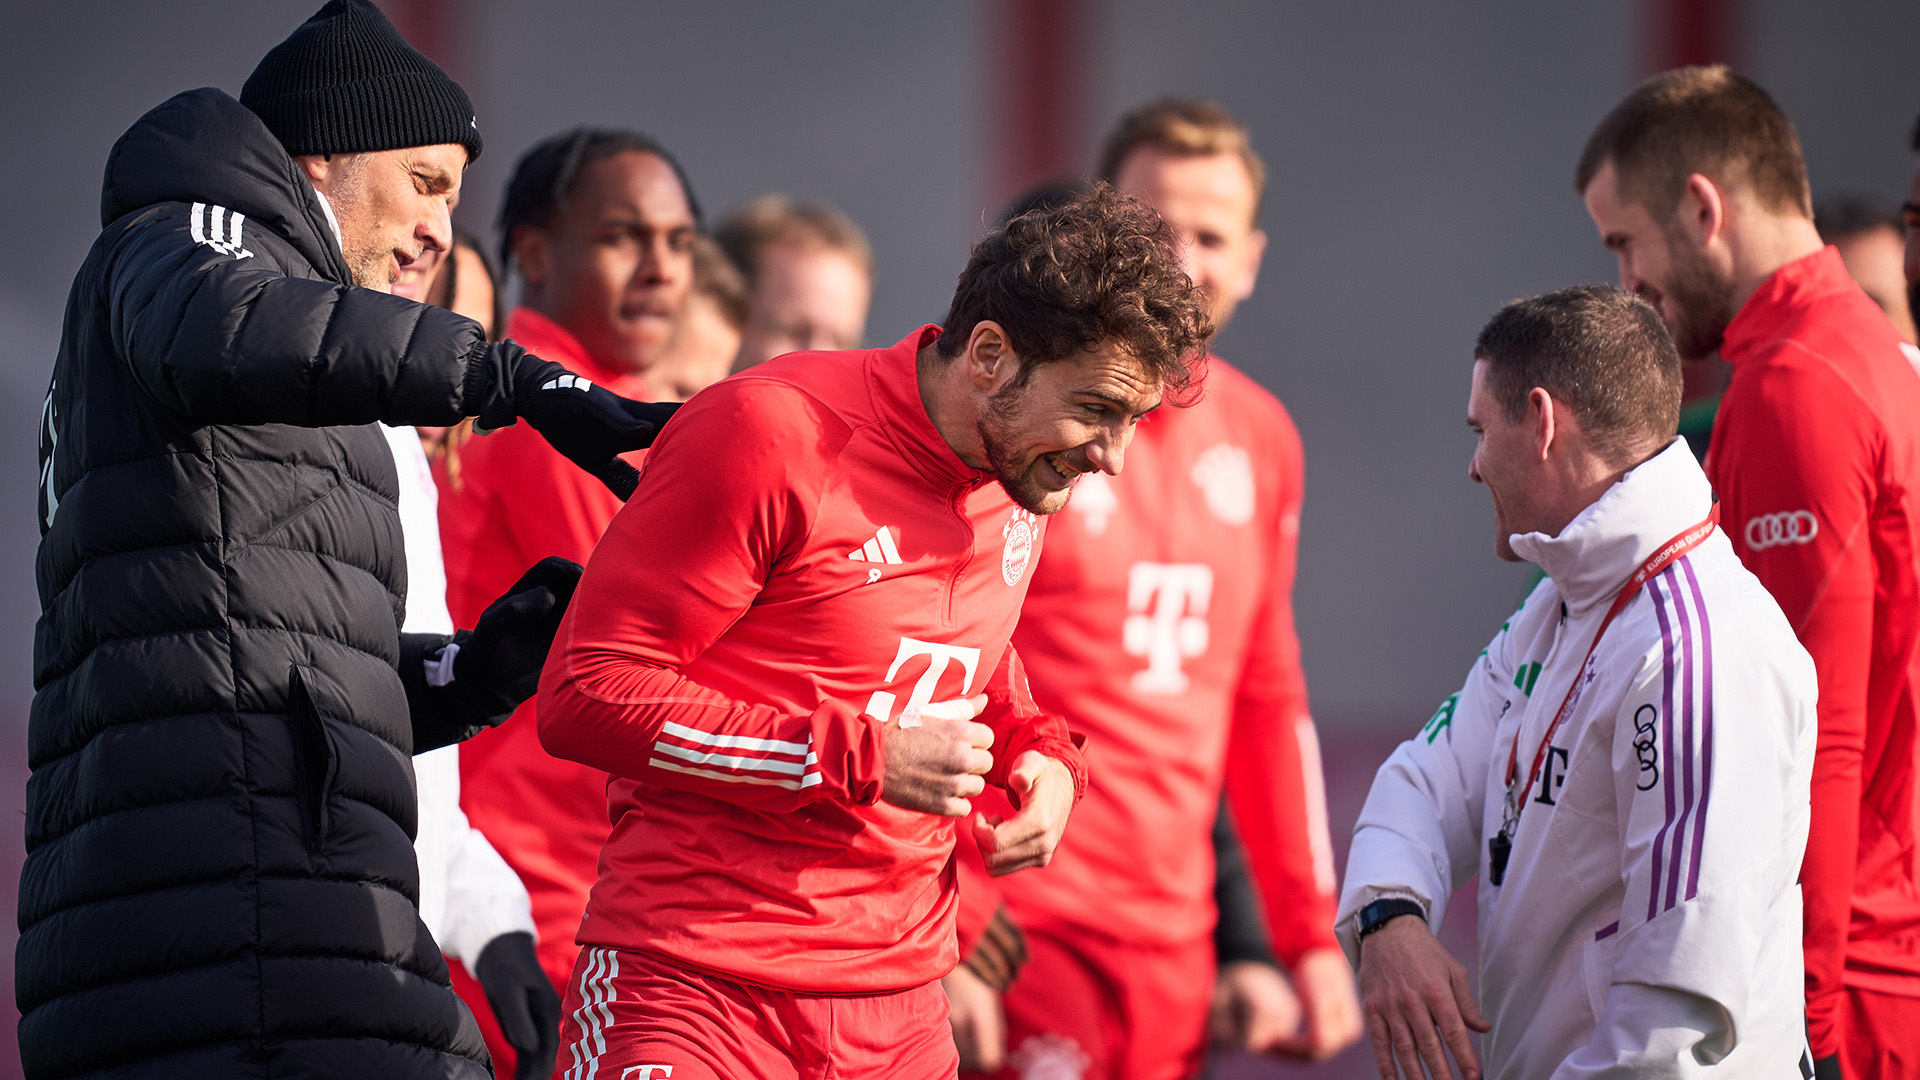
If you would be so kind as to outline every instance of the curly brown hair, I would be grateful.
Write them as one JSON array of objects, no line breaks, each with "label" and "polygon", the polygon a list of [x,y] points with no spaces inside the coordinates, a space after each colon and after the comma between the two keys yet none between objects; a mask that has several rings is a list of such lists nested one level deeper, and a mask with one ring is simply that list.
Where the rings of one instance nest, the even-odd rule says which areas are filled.
[{"label": "curly brown hair", "polygon": [[1191,403],[1203,379],[1206,342],[1214,330],[1202,298],[1181,268],[1174,232],[1146,202],[1118,193],[1106,182],[1095,182],[1084,192],[1062,203],[1018,216],[988,234],[974,248],[958,283],[937,349],[947,360],[959,355],[978,322],[992,320],[1005,329],[1014,352],[1023,362],[1022,383],[1034,368],[1112,344],[1139,361],[1172,405]]}]

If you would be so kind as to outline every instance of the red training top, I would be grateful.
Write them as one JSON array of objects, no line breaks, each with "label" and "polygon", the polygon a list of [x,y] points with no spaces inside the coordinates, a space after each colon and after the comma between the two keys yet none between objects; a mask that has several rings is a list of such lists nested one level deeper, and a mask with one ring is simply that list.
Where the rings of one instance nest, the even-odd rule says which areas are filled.
[{"label": "red training top", "polygon": [[1042,521],[1015,506],[993,478],[962,463],[928,419],[919,394],[915,356],[940,333],[930,325],[889,349],[791,354],[706,388],[669,423],[650,453],[639,487],[595,550],[541,678],[539,729],[549,751],[609,770],[612,828],[579,938],[582,943],[648,952],[744,982],[806,993],[878,993],[926,984],[955,965],[953,821],[880,803],[885,767],[881,724],[926,704],[986,692],[991,702],[980,720],[995,729],[993,784],[1021,752],[1034,748],[1067,764],[1081,788],[1085,767],[1062,722],[1035,707],[1010,637],[1041,546]]},{"label": "red training top", "polygon": [[1065,512],[1050,524],[1047,556],[1036,571],[1015,638],[1042,707],[1065,714],[1087,736],[1092,784],[1046,872],[997,882],[1018,922],[1132,942],[1182,946],[1210,933],[1214,924],[1212,826],[1223,778],[1279,955],[1289,966],[1312,947],[1338,948],[1332,933],[1336,891],[1317,743],[1308,707],[1291,605],[1303,480],[1300,437],[1280,401],[1215,357],[1203,399],[1187,409],[1162,408],[1139,423],[1121,476],[1085,475]]},{"label": "red training top", "polygon": [[[541,966],[559,987],[567,985],[578,950],[575,939],[596,872],[598,854],[609,832],[604,771],[549,755],[540,745],[530,700],[508,722],[461,745],[462,808],[528,887],[538,933]],[[551,448],[529,425],[522,423],[463,444],[460,488],[456,489],[440,474],[440,520],[448,582],[448,604],[457,625],[471,627],[484,609],[541,558],[555,554],[584,563],[622,503],[603,484]],[[542,314],[519,307],[509,320],[508,335],[535,353],[624,396],[645,400],[648,393],[638,377],[613,371],[590,356],[575,337]],[[484,1001],[470,1001],[477,1015],[489,1015]],[[644,451],[626,457],[637,466],[644,462]]]},{"label": "red training top", "polygon": [[1722,500],[1722,522],[1743,562],[1773,594],[1817,666],[1819,733],[1812,788],[1811,833],[1801,875],[1806,909],[1805,951],[1810,1039],[1815,1058],[1837,1053],[1844,1039],[1839,1012],[1846,985],[1891,994],[1920,997],[1920,873],[1916,867],[1916,695],[1920,684],[1920,380],[1885,315],[1848,276],[1837,250],[1831,247],[1783,267],[1761,285],[1727,328],[1721,353],[1734,367],[1714,428],[1706,468]]}]

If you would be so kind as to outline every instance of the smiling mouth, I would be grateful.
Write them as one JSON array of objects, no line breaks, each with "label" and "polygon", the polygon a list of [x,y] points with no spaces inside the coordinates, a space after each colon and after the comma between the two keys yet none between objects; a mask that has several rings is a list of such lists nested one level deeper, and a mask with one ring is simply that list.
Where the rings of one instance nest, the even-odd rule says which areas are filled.
[{"label": "smiling mouth", "polygon": [[1058,490],[1073,486],[1083,472],[1068,464],[1057,455],[1043,455],[1039,460],[1058,481],[1054,486]]}]

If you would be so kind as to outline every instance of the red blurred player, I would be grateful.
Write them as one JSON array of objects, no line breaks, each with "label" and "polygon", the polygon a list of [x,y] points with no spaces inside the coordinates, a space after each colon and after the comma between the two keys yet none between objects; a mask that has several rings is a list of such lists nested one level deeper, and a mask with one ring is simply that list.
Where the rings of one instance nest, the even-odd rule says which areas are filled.
[{"label": "red blurred player", "polygon": [[[1030,959],[1005,994],[1007,1075],[1166,1078],[1196,1075],[1204,1060],[1211,1006],[1234,1047],[1318,1059],[1358,1039],[1360,1025],[1351,972],[1333,937],[1334,878],[1316,742],[1290,608],[1302,488],[1301,448],[1292,420],[1275,397],[1213,357],[1205,398],[1188,410],[1161,410],[1142,422],[1122,476],[1088,475],[1052,531],[1015,636],[1039,701],[1086,733],[1093,781],[1067,841],[1048,870],[998,884],[1012,918],[1024,931]],[[1119,189],[1151,201],[1181,236],[1186,269],[1208,296],[1216,327],[1251,293],[1266,240],[1256,221],[1265,172],[1242,127],[1214,103],[1164,99],[1126,116],[1103,150],[1102,171]],[[1293,979],[1259,962],[1229,962],[1215,976],[1213,828],[1224,782],[1261,896],[1276,954]],[[957,1034],[975,1067],[997,1064],[992,1002],[977,960],[947,979]],[[989,915],[991,885],[977,875],[966,878],[970,911]],[[969,948],[980,931],[978,917],[962,929]]]},{"label": "red blurred player", "polygon": [[[1173,234],[1147,206],[1102,187],[1049,213],[1028,215],[980,241],[960,277],[945,329],[928,326],[885,350],[792,353],[709,387],[677,414],[651,452],[639,487],[595,550],[541,682],[539,730],[549,750],[609,770],[613,826],[580,935],[585,951],[566,991],[568,1076],[950,1078],[957,1064],[938,979],[955,965],[955,819],[971,816],[965,841],[998,874],[1046,864],[1087,775],[1062,721],[1037,709],[1010,639],[1051,515],[1065,506],[1077,477],[1119,473],[1137,421],[1188,384],[1210,328],[1194,288],[1177,267]],[[1010,794],[1019,807],[997,820],[970,811],[988,783]]]},{"label": "red blurred player", "polygon": [[[614,391],[651,400],[644,372],[666,353],[691,285],[698,208],[678,166],[658,144],[633,133],[582,128],[547,139],[519,159],[500,215],[505,257],[524,279],[523,305],[512,312],[505,335]],[[462,747],[460,806],[527,885],[538,930],[540,964],[557,987],[564,986],[579,950],[574,941],[608,830],[604,772],[547,754],[537,741],[534,701],[528,701],[509,722]],[[512,583],[523,566],[555,554],[584,564],[621,503],[602,483],[569,464],[522,425],[462,443],[458,471],[441,473],[440,520],[446,559],[449,609],[471,620],[487,601],[482,594],[496,582]],[[476,983],[456,976],[456,987],[479,1018],[497,1063],[513,1060]]]},{"label": "red blurred player", "polygon": [[1733,369],[1715,424],[1705,468],[1720,498],[1721,521],[1742,561],[1776,599],[1815,664],[1818,676],[1818,742],[1811,791],[1811,830],[1802,870],[1808,1033],[1820,1077],[1920,1077],[1912,1049],[1920,1021],[1920,868],[1916,868],[1916,690],[1920,688],[1920,383],[1891,322],[1848,274],[1839,252],[1822,244],[1814,226],[1806,171],[1794,127],[1766,91],[1723,67],[1672,70],[1640,85],[1598,125],[1583,152],[1575,182],[1606,246],[1618,255],[1621,284],[1655,304],[1685,359],[1719,351]]}]

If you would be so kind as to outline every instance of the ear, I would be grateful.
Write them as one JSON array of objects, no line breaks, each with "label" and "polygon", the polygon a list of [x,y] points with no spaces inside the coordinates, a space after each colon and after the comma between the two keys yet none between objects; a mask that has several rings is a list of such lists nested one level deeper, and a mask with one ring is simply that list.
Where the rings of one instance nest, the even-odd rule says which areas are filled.
[{"label": "ear", "polygon": [[510,242],[514,260],[528,288],[539,289],[549,277],[551,272],[551,239],[547,230],[530,225],[521,225],[515,229]]},{"label": "ear", "polygon": [[1698,245],[1703,247],[1721,234],[1726,224],[1725,218],[1727,207],[1718,186],[1709,178],[1697,172],[1688,176],[1675,213],[1680,228]]},{"label": "ear", "polygon": [[1248,253],[1243,282],[1236,292],[1236,302],[1245,302],[1253,294],[1268,241],[1267,233],[1260,229],[1254,229],[1248,236]]},{"label": "ear", "polygon": [[993,320],[980,320],[972,330],[962,358],[966,364],[968,378],[976,387],[988,393],[994,392],[1017,376],[1022,363],[1014,352],[1004,328]]},{"label": "ear", "polygon": [[1530,391],[1528,400],[1529,406],[1528,422],[1531,429],[1530,434],[1535,446],[1534,454],[1539,461],[1546,461],[1551,454],[1556,436],[1565,436],[1556,411],[1556,403],[1545,389],[1536,387]]},{"label": "ear", "polygon": [[331,174],[331,155],[308,154],[295,156],[293,160],[315,189],[327,195]]}]

